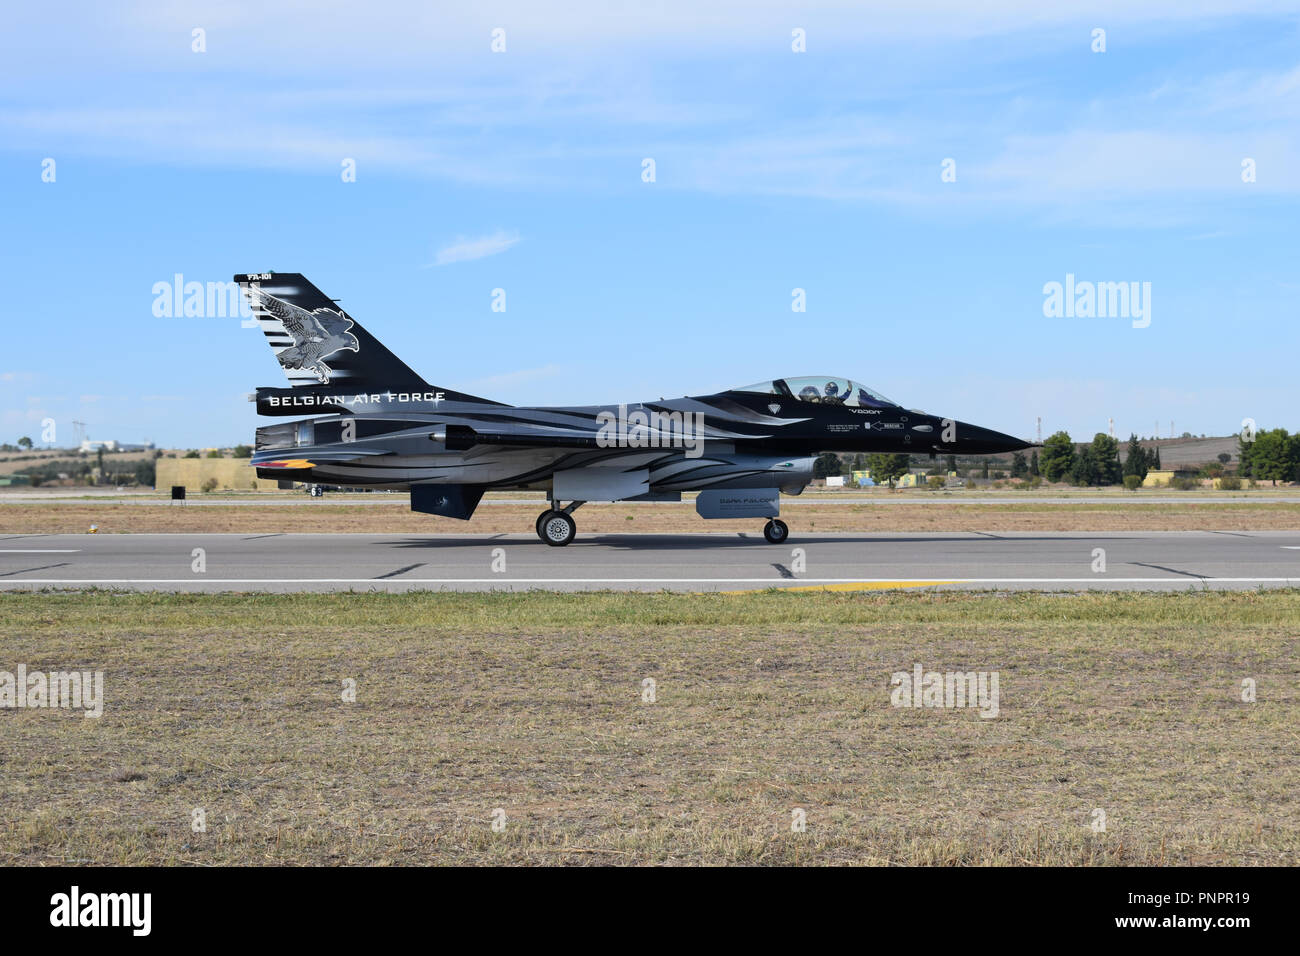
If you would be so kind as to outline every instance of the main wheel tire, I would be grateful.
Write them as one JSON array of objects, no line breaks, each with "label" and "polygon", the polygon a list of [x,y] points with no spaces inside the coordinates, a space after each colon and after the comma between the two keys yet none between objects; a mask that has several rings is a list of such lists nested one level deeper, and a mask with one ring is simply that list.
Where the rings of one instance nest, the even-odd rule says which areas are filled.
[{"label": "main wheel tire", "polygon": [[776,544],[781,544],[788,538],[789,530],[787,525],[779,519],[771,519],[764,528],[764,536],[769,543]]},{"label": "main wheel tire", "polygon": [[547,540],[544,528],[544,523],[549,517],[555,513],[553,509],[548,509],[540,514],[536,520],[535,524],[535,528],[538,538],[544,541]]},{"label": "main wheel tire", "polygon": [[542,524],[543,538],[548,545],[557,547],[564,546],[572,541],[576,533],[576,524],[570,515],[557,511],[552,513]]}]

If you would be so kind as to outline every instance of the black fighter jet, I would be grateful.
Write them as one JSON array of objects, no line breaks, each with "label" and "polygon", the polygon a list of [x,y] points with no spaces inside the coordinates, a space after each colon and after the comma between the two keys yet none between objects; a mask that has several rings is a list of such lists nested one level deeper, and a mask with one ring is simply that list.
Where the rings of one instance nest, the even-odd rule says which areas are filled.
[{"label": "black fighter jet", "polygon": [[429,384],[298,273],[253,273],[234,276],[291,383],[289,388],[259,387],[253,398],[261,416],[296,416],[297,420],[257,428],[254,461],[259,478],[409,491],[413,511],[469,520],[487,488],[547,490],[551,506],[536,519],[536,534],[550,546],[566,546],[576,533],[573,511],[588,501],[680,501],[682,491],[698,492],[695,507],[702,518],[768,518],[763,535],[771,543],[785,542],[790,531],[779,518],[780,492],[797,496],[812,479],[815,456],[823,452],[885,452],[924,455],[1001,453],[1029,447],[1031,443],[975,425],[906,409],[857,381],[838,376],[780,377],[710,395],[629,404],[564,407],[516,407]]}]

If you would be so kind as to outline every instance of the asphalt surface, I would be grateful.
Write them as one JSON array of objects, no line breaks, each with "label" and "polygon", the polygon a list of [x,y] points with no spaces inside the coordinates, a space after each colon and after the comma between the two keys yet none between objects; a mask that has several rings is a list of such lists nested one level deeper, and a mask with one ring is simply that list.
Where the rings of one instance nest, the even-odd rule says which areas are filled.
[{"label": "asphalt surface", "polygon": [[[1157,495],[1150,493],[1046,496],[1011,492],[998,497],[981,496],[977,493],[916,491],[909,494],[868,496],[823,494],[781,497],[781,506],[870,504],[875,505],[958,505],[1113,504],[1209,504],[1300,503],[1300,495],[1252,492],[1207,494],[1193,493]],[[162,507],[227,507],[234,506],[275,507],[343,505],[408,505],[407,494],[403,492],[393,494],[331,495],[315,498],[305,495],[226,497],[193,496],[182,502],[176,502],[150,495],[130,496],[11,493],[0,495],[0,505],[54,504],[59,505],[96,504]],[[531,497],[485,497],[478,507],[505,505],[546,505],[546,496],[539,494]],[[687,511],[694,497],[689,493],[684,499]]]},{"label": "asphalt surface", "polygon": [[489,590],[493,589],[735,591],[772,587],[856,590],[914,587],[1019,590],[1250,588],[1300,586],[1300,532],[963,532],[793,535],[783,546],[768,545],[757,531],[753,533],[641,534],[581,535],[567,547],[553,549],[530,534],[411,535],[407,534],[264,534],[0,535],[0,589],[97,587],[167,591]]}]

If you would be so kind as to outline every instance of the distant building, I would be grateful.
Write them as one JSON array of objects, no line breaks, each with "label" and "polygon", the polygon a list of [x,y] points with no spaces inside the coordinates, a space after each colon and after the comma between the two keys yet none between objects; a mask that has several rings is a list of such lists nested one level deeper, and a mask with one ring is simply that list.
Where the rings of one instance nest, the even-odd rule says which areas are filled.
[{"label": "distant building", "polygon": [[164,489],[183,484],[189,493],[198,493],[209,480],[215,482],[215,490],[276,490],[279,486],[278,480],[259,479],[249,459],[172,459],[164,458],[157,461],[156,468],[156,488]]},{"label": "distant building", "polygon": [[[1199,474],[1198,469],[1190,468],[1180,468],[1169,470],[1149,470],[1142,483],[1142,487],[1167,487],[1173,477],[1199,480]],[[1218,487],[1218,479],[1214,480],[1215,487]]]},{"label": "distant building", "polygon": [[101,449],[106,452],[137,452],[155,449],[154,443],[124,443],[113,440],[83,440],[79,448],[79,452],[93,454],[98,453]]}]

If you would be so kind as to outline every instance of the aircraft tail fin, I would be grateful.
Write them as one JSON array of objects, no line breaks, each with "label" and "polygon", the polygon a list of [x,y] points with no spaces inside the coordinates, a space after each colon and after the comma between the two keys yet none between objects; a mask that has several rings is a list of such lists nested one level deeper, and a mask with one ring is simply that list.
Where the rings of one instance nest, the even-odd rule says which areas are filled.
[{"label": "aircraft tail fin", "polygon": [[[332,386],[363,392],[390,391],[423,392],[434,388],[300,273],[247,273],[234,276],[292,387]],[[447,399],[485,402],[489,401],[444,389]]]}]

